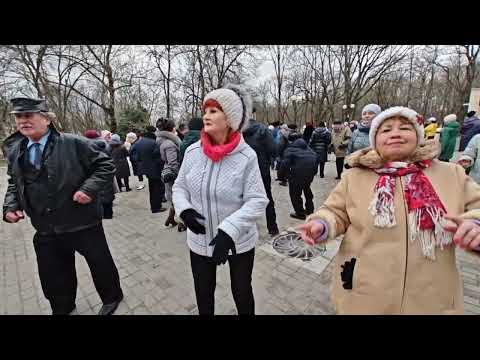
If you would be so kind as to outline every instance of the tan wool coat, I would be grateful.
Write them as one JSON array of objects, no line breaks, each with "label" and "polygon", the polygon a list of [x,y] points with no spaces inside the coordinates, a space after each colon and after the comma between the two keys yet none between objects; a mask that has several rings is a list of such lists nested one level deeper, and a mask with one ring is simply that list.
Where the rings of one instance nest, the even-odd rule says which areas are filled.
[{"label": "tan wool coat", "polygon": [[350,128],[346,127],[345,127],[338,133],[336,133],[333,129],[332,132],[332,144],[334,148],[335,156],[338,157],[345,157],[347,153],[347,151],[348,143],[352,135]]},{"label": "tan wool coat", "polygon": [[[376,167],[381,161],[377,153],[369,148],[358,151],[347,158],[348,163],[354,167],[345,172],[341,180],[320,209],[306,220],[322,219],[329,224],[328,240],[333,239],[340,235],[345,234],[336,258],[336,265],[333,277],[332,299],[338,314],[463,314],[463,281],[456,266],[455,245],[448,245],[443,250],[435,248],[435,260],[428,259],[423,255],[420,243],[407,240],[409,231],[407,208],[403,192],[405,177],[397,177],[394,198],[396,225],[390,228],[374,227],[373,217],[368,210],[379,175],[372,170],[358,166]],[[465,172],[459,165],[433,160],[430,167],[423,170],[434,188],[449,214],[471,219],[480,219],[480,187]],[[409,161],[431,159],[439,153],[438,144],[428,141],[425,146],[418,148]],[[356,259],[350,279],[351,288],[344,288],[341,274],[348,265],[352,258]]]}]

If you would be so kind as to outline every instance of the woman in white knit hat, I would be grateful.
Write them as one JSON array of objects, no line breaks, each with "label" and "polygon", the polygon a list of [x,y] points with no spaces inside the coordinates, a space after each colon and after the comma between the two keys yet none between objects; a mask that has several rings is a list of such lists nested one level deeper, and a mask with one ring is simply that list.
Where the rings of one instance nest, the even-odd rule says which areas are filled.
[{"label": "woman in white knit hat", "polygon": [[252,108],[250,96],[240,87],[232,84],[208,93],[203,102],[204,115],[203,119],[204,127],[201,133],[201,140],[189,146],[185,152],[183,161],[173,188],[173,202],[175,209],[188,229],[187,236],[199,314],[214,315],[214,295],[216,284],[216,266],[229,262],[232,294],[239,314],[254,314],[254,298],[251,284],[254,259],[254,249],[258,236],[256,221],[263,216],[268,202],[260,172],[255,151],[245,143],[241,133],[247,127]]},{"label": "woman in white knit hat", "polygon": [[348,146],[348,154],[350,154],[361,149],[365,148],[369,146],[369,138],[370,126],[372,121],[381,111],[381,107],[376,104],[367,104],[362,110],[362,119],[359,123],[357,127],[352,134],[351,140]]},{"label": "woman in white knit hat", "polygon": [[435,160],[440,150],[438,141],[424,141],[424,130],[416,111],[403,107],[392,107],[375,116],[370,129],[370,147],[352,154],[347,160],[352,168],[344,173],[340,182],[319,210],[308,218],[306,223],[300,227],[302,238],[310,244],[335,238],[344,234],[336,260],[336,269],[333,276],[333,300],[337,312],[343,314],[463,314],[463,286],[461,277],[456,267],[455,247],[459,246],[474,252],[480,248],[480,187],[468,177],[460,166]]}]

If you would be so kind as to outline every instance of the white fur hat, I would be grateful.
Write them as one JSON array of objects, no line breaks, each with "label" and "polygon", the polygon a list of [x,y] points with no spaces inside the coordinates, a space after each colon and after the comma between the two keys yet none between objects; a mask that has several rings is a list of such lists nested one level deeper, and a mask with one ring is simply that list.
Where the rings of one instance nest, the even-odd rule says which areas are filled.
[{"label": "white fur hat", "polygon": [[445,116],[443,121],[444,121],[445,125],[447,123],[453,122],[457,120],[457,115],[455,114],[450,114],[446,116]]},{"label": "white fur hat", "polygon": [[415,129],[417,134],[417,141],[418,145],[424,144],[424,131],[423,124],[418,123],[421,121],[416,111],[406,107],[396,106],[385,110],[376,116],[372,121],[369,134],[370,144],[374,150],[376,146],[375,141],[376,133],[381,124],[386,120],[393,117],[403,117],[407,119],[411,122]]},{"label": "white fur hat", "polygon": [[233,130],[242,132],[244,130],[248,127],[248,120],[251,116],[252,108],[252,101],[250,96],[244,88],[238,85],[229,84],[224,87],[212,91],[206,95],[203,104],[205,104],[207,100],[212,99],[219,103],[223,110],[227,118],[227,120]]}]

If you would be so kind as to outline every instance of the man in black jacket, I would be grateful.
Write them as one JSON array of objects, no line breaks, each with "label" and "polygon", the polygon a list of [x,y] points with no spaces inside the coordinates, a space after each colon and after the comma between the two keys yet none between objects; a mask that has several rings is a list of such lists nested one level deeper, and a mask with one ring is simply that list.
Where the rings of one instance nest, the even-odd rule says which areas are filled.
[{"label": "man in black jacket", "polygon": [[325,164],[328,160],[328,149],[331,142],[331,134],[326,127],[325,122],[321,121],[318,126],[313,132],[310,139],[309,145],[313,151],[317,154],[317,166],[319,166],[319,174],[321,178],[324,178],[324,172]]},{"label": "man in black jacket", "polygon": [[[283,160],[281,165],[284,171],[289,174],[289,192],[292,204],[295,212],[290,214],[291,217],[298,219],[305,220],[307,215],[313,213],[314,209],[313,198],[313,194],[310,187],[316,172],[317,164],[317,156],[315,152],[309,148],[301,134],[293,133],[287,138],[291,143],[284,152]],[[305,198],[305,210],[303,206],[303,202],[301,196],[303,190]]]},{"label": "man in black jacket", "polygon": [[163,168],[159,147],[156,143],[155,127],[151,126],[147,126],[146,130],[141,140],[140,140],[134,144],[135,149],[134,154],[134,161],[138,161],[140,167],[139,171],[142,175],[146,175],[148,179],[150,205],[152,213],[158,213],[168,210],[161,205],[165,197],[165,186],[161,179],[161,172]]},{"label": "man in black jacket", "polygon": [[75,265],[75,250],[84,256],[90,268],[95,286],[103,303],[99,315],[107,315],[113,313],[123,298],[118,272],[107,244],[102,224],[102,206],[99,193],[107,184],[112,182],[115,169],[112,160],[96,148],[85,138],[69,134],[59,133],[51,122],[53,114],[49,113],[44,99],[16,98],[11,100],[18,131],[5,140],[2,148],[8,163],[8,186],[3,207],[3,221],[15,223],[24,218],[24,210],[31,219],[31,223],[36,230],[33,241],[37,259],[40,280],[45,297],[49,300],[53,314],[69,314],[74,312],[77,284]]},{"label": "man in black jacket", "polygon": [[270,168],[271,160],[275,152],[275,146],[272,135],[266,126],[258,122],[254,119],[250,119],[248,128],[243,132],[243,136],[248,145],[252,147],[256,153],[261,174],[267,196],[269,200],[266,210],[267,230],[272,237],[280,233],[276,221],[276,216],[273,197],[272,198]]}]

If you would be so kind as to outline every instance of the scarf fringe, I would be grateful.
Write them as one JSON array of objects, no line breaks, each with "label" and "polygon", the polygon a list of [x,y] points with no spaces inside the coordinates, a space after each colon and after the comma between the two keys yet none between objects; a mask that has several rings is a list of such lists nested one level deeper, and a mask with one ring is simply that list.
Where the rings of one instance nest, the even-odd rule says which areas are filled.
[{"label": "scarf fringe", "polygon": [[409,238],[412,243],[416,240],[420,241],[423,255],[429,259],[434,260],[436,259],[435,252],[435,248],[439,246],[442,251],[445,246],[452,244],[453,240],[453,234],[444,230],[442,225],[443,217],[443,211],[440,209],[430,207],[424,209],[430,216],[434,225],[434,230],[420,230],[420,223],[422,215],[422,209],[417,209],[413,212],[409,213]]}]

